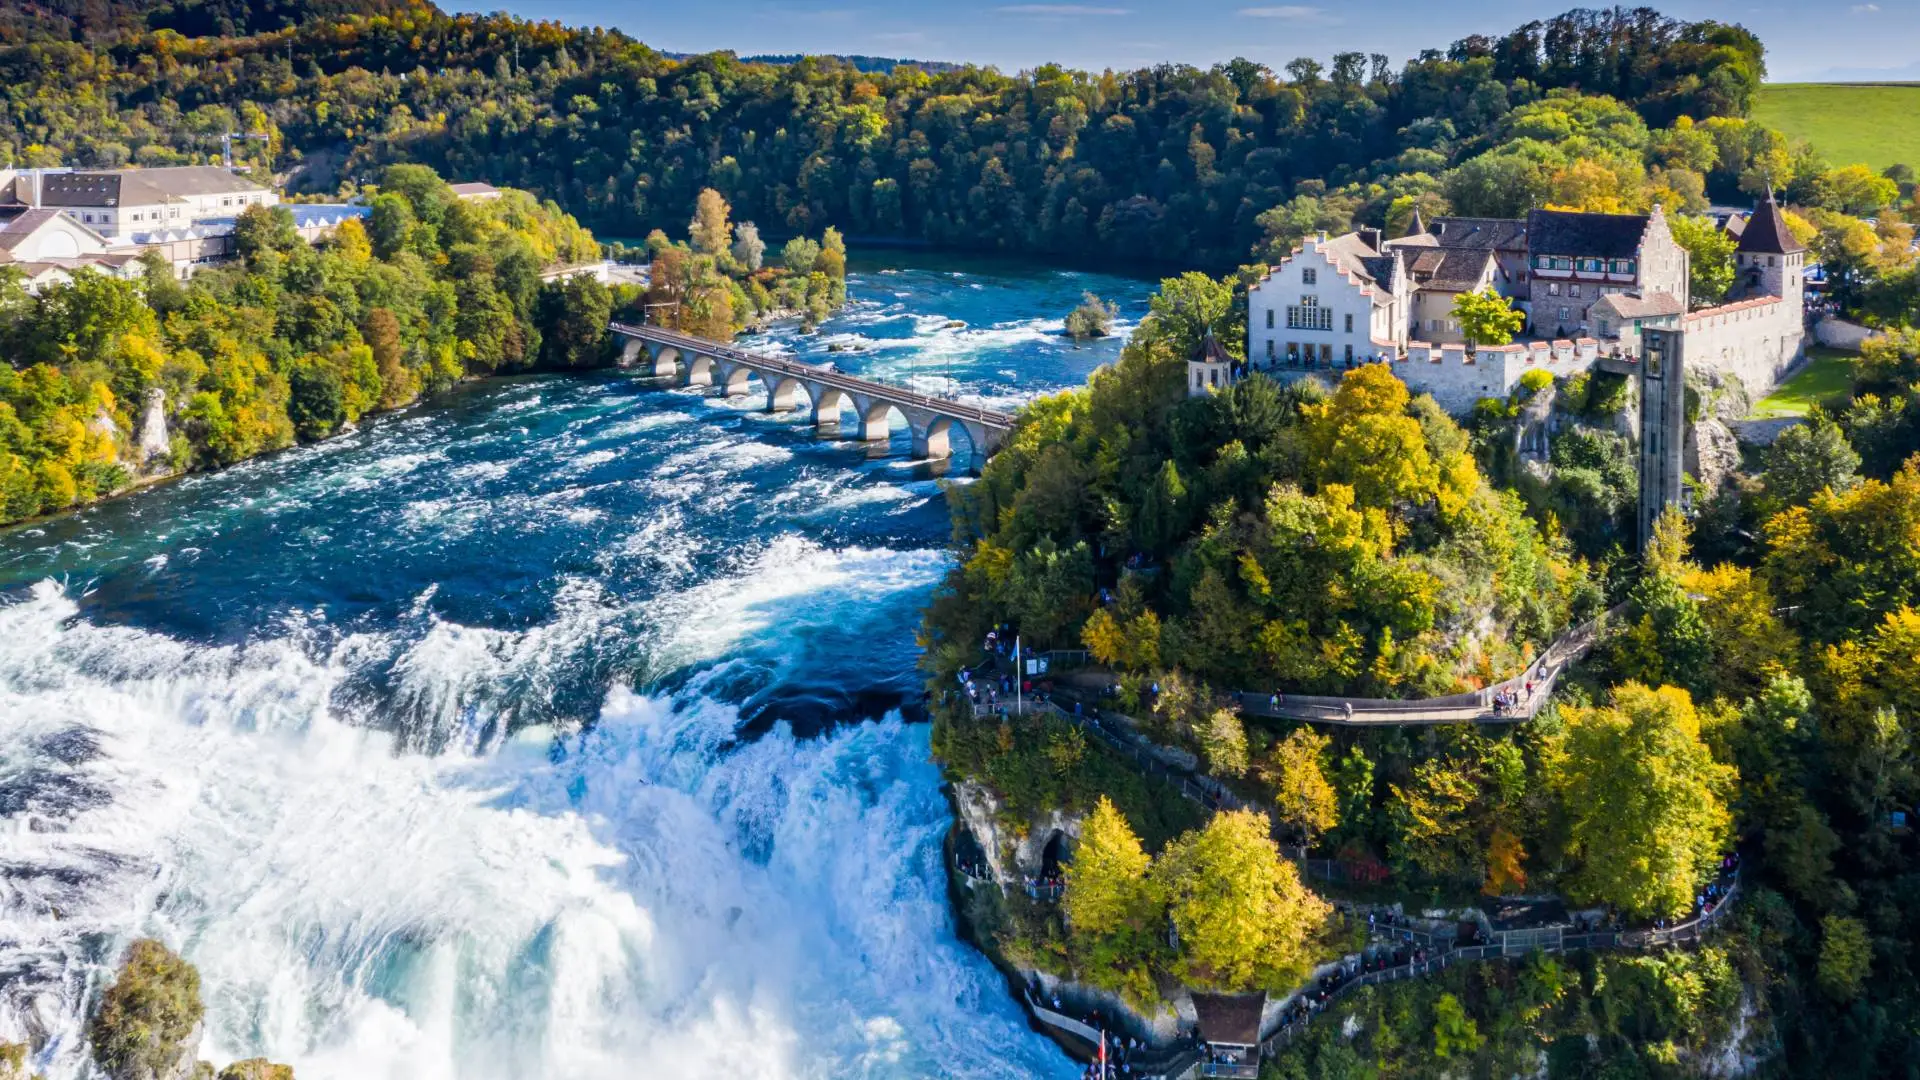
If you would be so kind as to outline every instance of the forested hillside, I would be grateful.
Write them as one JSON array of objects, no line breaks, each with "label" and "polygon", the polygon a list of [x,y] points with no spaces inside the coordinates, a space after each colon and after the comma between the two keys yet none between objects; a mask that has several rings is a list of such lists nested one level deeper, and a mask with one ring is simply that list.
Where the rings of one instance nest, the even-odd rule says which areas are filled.
[{"label": "forested hillside", "polygon": [[[489,202],[458,201],[430,168],[398,165],[386,172],[367,225],[350,219],[319,247],[302,241],[286,208],[250,207],[235,228],[240,262],[202,269],[188,284],[177,281],[168,262],[148,255],[141,278],[126,281],[89,271],[30,296],[16,267],[0,266],[0,415],[0,524],[107,496],[139,475],[226,465],[260,453],[323,437],[368,413],[400,406],[469,375],[596,365],[614,298],[591,277],[542,284],[542,268],[592,257],[596,243],[573,219],[517,190]],[[159,391],[165,430],[157,447],[145,413],[151,393]]]},{"label": "forested hillside", "polygon": [[[633,235],[680,224],[701,187],[716,187],[740,217],[775,233],[811,233],[831,224],[850,234],[898,236],[975,247],[1236,266],[1269,231],[1262,214],[1300,193],[1357,182],[1377,217],[1396,198],[1441,190],[1447,170],[1508,139],[1507,116],[1560,88],[1618,97],[1649,122],[1744,114],[1763,71],[1761,43],[1738,26],[1670,21],[1649,10],[1571,13],[1497,39],[1469,38],[1397,66],[1388,56],[1340,53],[1329,68],[1301,58],[1280,75],[1249,61],[1092,74],[1049,66],[1016,76],[972,67],[932,74],[908,67],[874,75],[832,60],[746,65],[723,53],[676,61],[620,34],[479,16],[449,17],[426,5],[345,17],[330,4],[307,5],[312,20],[280,32],[213,6],[173,3],[93,32],[79,16],[30,23],[35,40],[0,50],[1,152],[18,164],[164,162],[217,150],[216,135],[236,126],[272,132],[273,143],[247,148],[261,161],[310,163],[295,182],[330,191],[386,160],[426,161],[451,176],[514,184],[556,199],[602,234]],[[244,36],[190,36],[211,22]]]}]

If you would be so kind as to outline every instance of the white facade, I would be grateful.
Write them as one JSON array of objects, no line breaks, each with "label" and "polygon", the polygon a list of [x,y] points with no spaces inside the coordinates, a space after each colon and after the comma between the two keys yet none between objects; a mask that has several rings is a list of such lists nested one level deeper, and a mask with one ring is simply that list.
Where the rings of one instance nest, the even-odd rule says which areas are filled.
[{"label": "white facade", "polygon": [[183,228],[211,219],[231,218],[254,205],[277,205],[280,196],[273,191],[217,165],[112,170],[36,169],[0,173],[0,184],[15,205],[52,209],[110,239],[119,241],[140,233]]},{"label": "white facade", "polygon": [[1358,261],[1360,244],[1342,246],[1350,237],[1329,241],[1323,237],[1307,239],[1301,248],[1272,268],[1267,276],[1249,288],[1249,363],[1257,368],[1305,364],[1345,366],[1389,358],[1398,351],[1404,297],[1374,279]]}]

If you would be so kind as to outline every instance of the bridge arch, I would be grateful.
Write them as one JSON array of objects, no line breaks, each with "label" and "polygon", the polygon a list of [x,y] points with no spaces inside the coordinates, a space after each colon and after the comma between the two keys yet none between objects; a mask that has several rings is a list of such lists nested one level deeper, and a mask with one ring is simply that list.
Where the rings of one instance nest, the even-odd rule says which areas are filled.
[{"label": "bridge arch", "polygon": [[[980,449],[978,437],[970,425],[946,416],[933,416],[923,422],[912,425],[915,457],[942,459],[964,454],[963,460],[968,460]],[[956,446],[953,437],[957,433],[960,437],[960,445]]]},{"label": "bridge arch", "polygon": [[861,405],[861,439],[872,442],[885,441],[891,437],[893,416],[899,416],[904,426],[910,426],[906,414],[892,402],[876,399]]},{"label": "bridge arch", "polygon": [[716,358],[708,355],[695,353],[688,362],[686,374],[686,385],[690,387],[708,387],[725,378],[727,372],[723,364]]},{"label": "bridge arch", "polygon": [[662,344],[652,352],[652,371],[656,377],[670,377],[676,374],[678,362],[681,356],[680,351],[674,346]]},{"label": "bridge arch", "polygon": [[848,409],[860,411],[854,397],[845,391],[829,386],[820,386],[813,395],[812,421],[817,428],[837,428],[841,425],[843,412]]},{"label": "bridge arch", "polygon": [[797,395],[805,394],[810,413],[812,410],[812,402],[818,391],[816,387],[792,376],[763,374],[762,381],[768,388],[768,412],[786,412],[795,410]]},{"label": "bridge arch", "polygon": [[759,373],[752,369],[743,365],[738,365],[725,372],[724,391],[727,397],[744,395],[750,392],[749,381],[758,379]]}]

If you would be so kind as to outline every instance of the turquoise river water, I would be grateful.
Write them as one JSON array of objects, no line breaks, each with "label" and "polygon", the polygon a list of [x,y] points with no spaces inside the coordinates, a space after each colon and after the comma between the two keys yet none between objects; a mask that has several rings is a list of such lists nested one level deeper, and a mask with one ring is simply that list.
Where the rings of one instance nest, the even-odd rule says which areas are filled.
[{"label": "turquoise river water", "polygon": [[[293,1064],[302,1080],[509,1080],[629,1077],[1066,1077],[1074,1066],[1026,1024],[994,969],[954,936],[939,850],[950,819],[924,725],[913,721],[916,613],[949,563],[942,467],[909,460],[905,431],[879,448],[817,437],[802,420],[609,373],[478,383],[335,439],[0,534],[0,1040],[33,1037],[52,1080],[83,1074],[83,1017],[131,936],[158,935],[199,966],[208,1012],[202,1055],[218,1063],[256,1054]],[[1118,353],[1117,339],[1077,348],[1057,331],[1084,288],[1121,302],[1123,329],[1142,314],[1149,284],[1130,278],[915,256],[855,272],[850,306],[813,339],[776,334],[754,346],[827,356],[848,370],[1001,406],[1076,382]]]}]

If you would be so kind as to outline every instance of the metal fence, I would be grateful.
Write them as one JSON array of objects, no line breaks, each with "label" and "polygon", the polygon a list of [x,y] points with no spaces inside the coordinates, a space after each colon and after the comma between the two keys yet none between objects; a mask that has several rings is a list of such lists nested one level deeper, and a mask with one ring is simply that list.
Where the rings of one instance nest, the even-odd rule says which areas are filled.
[{"label": "metal fence", "polygon": [[[1734,905],[1741,887],[1737,871],[1726,878],[1728,889],[1712,909],[1673,927],[1618,931],[1567,932],[1565,928],[1495,931],[1488,942],[1463,946],[1438,943],[1436,932],[1411,927],[1389,926],[1390,932],[1442,951],[1420,961],[1354,974],[1332,989],[1324,1000],[1313,1000],[1306,1013],[1291,1017],[1262,1043],[1263,1054],[1275,1053],[1304,1031],[1311,1020],[1354,989],[1429,975],[1457,963],[1519,957],[1535,951],[1552,954],[1595,949],[1655,949],[1697,944]],[[1307,987],[1298,993],[1307,994],[1313,988]]]}]

